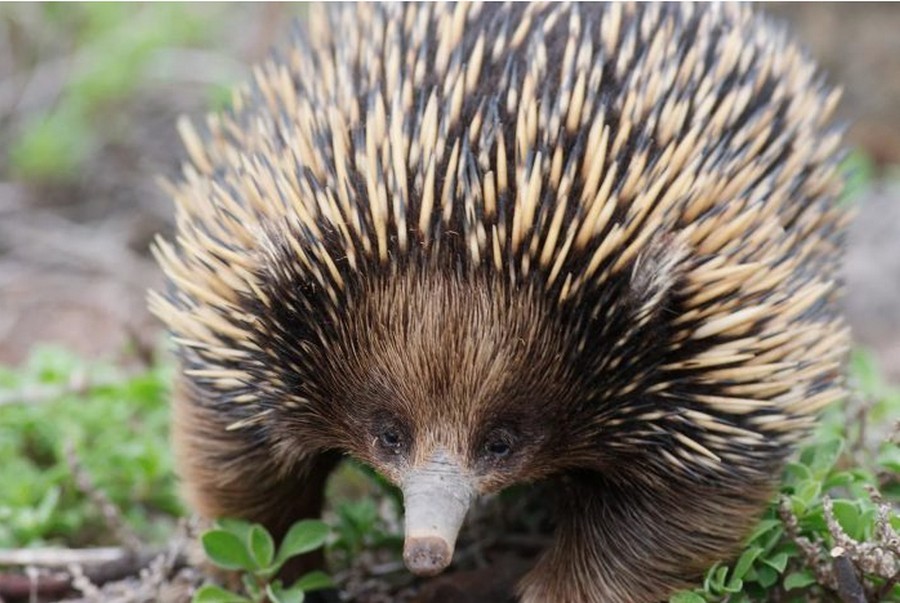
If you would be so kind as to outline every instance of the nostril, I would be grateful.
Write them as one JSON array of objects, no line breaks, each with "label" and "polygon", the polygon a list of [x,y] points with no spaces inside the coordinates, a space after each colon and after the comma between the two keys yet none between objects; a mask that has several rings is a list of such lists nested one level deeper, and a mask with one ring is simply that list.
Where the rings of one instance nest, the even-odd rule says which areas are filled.
[{"label": "nostril", "polygon": [[407,539],[404,548],[403,558],[408,569],[416,575],[425,576],[432,576],[438,574],[451,563],[453,551],[451,547],[444,539],[433,536],[421,536]]}]

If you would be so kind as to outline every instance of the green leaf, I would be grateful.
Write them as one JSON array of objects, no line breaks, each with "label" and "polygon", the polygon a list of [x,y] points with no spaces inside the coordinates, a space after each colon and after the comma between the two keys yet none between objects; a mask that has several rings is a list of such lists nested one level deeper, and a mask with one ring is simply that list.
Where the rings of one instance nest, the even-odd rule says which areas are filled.
[{"label": "green leaf", "polygon": [[[864,153],[858,150],[854,150],[844,159],[839,168],[844,177],[844,186],[840,197],[841,203],[847,203],[856,200],[870,187],[875,178],[875,168],[871,159]],[[858,350],[851,358],[856,361],[861,354]],[[857,362],[853,362],[855,368]]]},{"label": "green leaf", "polygon": [[765,588],[769,588],[777,582],[779,574],[772,568],[765,565],[760,565],[757,570],[757,576],[756,581]]},{"label": "green leaf", "polygon": [[717,594],[723,592],[725,588],[725,582],[729,568],[725,566],[718,566],[712,571],[708,577],[710,578],[706,587],[706,590]]},{"label": "green leaf", "polygon": [[788,562],[788,556],[785,552],[781,552],[769,558],[763,558],[762,562],[777,571],[779,574],[783,572]]},{"label": "green leaf", "polygon": [[687,591],[683,591],[673,595],[668,599],[669,603],[706,603],[706,599],[702,596],[696,593]]},{"label": "green leaf", "polygon": [[224,569],[234,570],[243,569],[252,571],[259,568],[251,557],[243,541],[236,534],[220,529],[214,529],[203,534],[201,540],[205,553],[215,564]]},{"label": "green leaf", "polygon": [[795,494],[792,498],[801,502],[804,508],[808,508],[814,504],[820,495],[821,489],[821,483],[815,480],[805,480],[807,481],[800,482],[795,489]]},{"label": "green leaf", "polygon": [[252,528],[253,524],[244,520],[233,518],[220,518],[216,520],[216,527],[231,533],[239,537],[242,542],[249,542],[249,535]]},{"label": "green leaf", "polygon": [[192,603],[252,603],[251,600],[226,590],[216,585],[207,584],[198,589],[193,596]]},{"label": "green leaf", "polygon": [[332,580],[328,575],[321,571],[313,571],[304,575],[293,584],[291,588],[299,588],[306,592],[332,587],[334,585]]},{"label": "green leaf", "polygon": [[748,570],[752,565],[755,559],[759,556],[762,551],[761,547],[753,546],[755,547],[748,548],[740,557],[735,565],[731,575],[731,582],[740,581],[746,574]]},{"label": "green leaf", "polygon": [[95,134],[90,130],[85,114],[64,103],[61,107],[48,114],[30,120],[25,126],[19,138],[12,140],[8,148],[11,168],[16,174],[29,180],[36,181],[65,179],[76,174],[79,166],[95,145]]},{"label": "green leaf", "polygon": [[834,517],[847,534],[852,538],[859,539],[861,535],[860,512],[857,502],[846,500],[834,500],[832,504]]},{"label": "green leaf", "polygon": [[784,579],[784,586],[785,590],[789,590],[806,587],[816,583],[816,579],[813,573],[808,570],[802,570],[800,571],[792,572]]},{"label": "green leaf", "polygon": [[865,350],[857,348],[853,350],[850,356],[850,365],[851,373],[858,382],[862,389],[870,393],[877,393],[881,385],[881,378],[879,369],[873,352],[869,350]]},{"label": "green leaf", "polygon": [[759,522],[759,523],[747,541],[750,544],[771,530],[781,525],[781,521],[778,519],[766,519]]},{"label": "green leaf", "polygon": [[732,578],[727,585],[726,584],[723,588],[724,591],[730,593],[739,593],[743,588],[743,581],[738,578]]},{"label": "green leaf", "polygon": [[292,557],[312,551],[324,545],[330,531],[328,526],[324,522],[316,520],[303,520],[294,524],[283,539],[274,563],[278,568],[286,561]]},{"label": "green leaf", "polygon": [[791,485],[795,484],[797,482],[808,480],[813,478],[812,473],[806,464],[791,462],[786,465],[784,472],[784,480],[786,484]]},{"label": "green leaf", "polygon": [[257,565],[261,568],[267,568],[273,562],[275,547],[274,541],[268,531],[260,525],[253,525],[249,534],[249,548]]},{"label": "green leaf", "polygon": [[284,588],[280,580],[267,585],[266,592],[272,603],[302,603],[305,597],[304,591],[295,585],[290,588]]}]

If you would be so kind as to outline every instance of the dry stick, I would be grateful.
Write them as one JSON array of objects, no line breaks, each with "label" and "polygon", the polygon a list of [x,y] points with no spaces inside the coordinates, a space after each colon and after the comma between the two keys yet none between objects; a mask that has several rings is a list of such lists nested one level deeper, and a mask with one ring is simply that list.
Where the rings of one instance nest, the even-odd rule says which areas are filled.
[{"label": "dry stick", "polygon": [[832,566],[822,557],[821,550],[822,543],[818,538],[815,544],[800,534],[798,519],[791,510],[790,499],[786,496],[782,496],[779,503],[778,512],[787,533],[790,538],[798,547],[803,554],[805,565],[815,572],[817,582],[836,591],[836,582]]},{"label": "dry stick", "polygon": [[867,603],[864,586],[860,582],[859,576],[854,565],[842,547],[834,547],[831,552],[833,563],[834,574],[836,579],[838,595],[843,603]]},{"label": "dry stick", "polygon": [[71,564],[90,565],[90,566],[121,562],[130,553],[121,547],[100,547],[86,549],[52,548],[4,549],[0,549],[0,566],[37,566],[49,568],[63,568]]},{"label": "dry stick", "polygon": [[71,579],[71,585],[88,599],[101,600],[101,591],[88,576],[86,576],[81,565],[75,564],[69,564],[68,569]]},{"label": "dry stick", "polygon": [[66,460],[72,473],[79,490],[90,498],[93,503],[100,509],[106,523],[120,543],[124,545],[127,551],[135,553],[143,549],[143,544],[138,536],[124,520],[118,508],[103,491],[97,488],[88,472],[81,465],[71,442],[68,442],[65,447]]},{"label": "dry stick", "polygon": [[68,591],[70,583],[70,577],[64,574],[38,575],[36,568],[30,567],[25,575],[18,573],[0,573],[0,598],[19,599],[33,599],[37,597],[48,597],[59,598]]},{"label": "dry stick", "polygon": [[25,567],[27,575],[19,573],[0,573],[0,597],[22,599],[34,595],[44,599],[57,600],[73,586],[73,577],[69,572],[37,573],[38,567],[46,571],[70,568],[74,565],[81,567],[86,580],[94,584],[102,584],[135,574],[155,556],[155,552],[142,553],[137,555],[122,548],[105,547],[92,549],[73,549],[53,548],[0,550],[0,565],[19,566]]},{"label": "dry stick", "polygon": [[[869,397],[860,395],[859,391],[852,395],[852,400],[855,404],[856,410],[853,417],[847,417],[849,421],[848,425],[858,425],[858,431],[857,436],[851,444],[850,449],[851,456],[857,464],[861,464],[859,456],[866,452],[866,429],[868,422],[868,415],[872,405],[872,401]],[[847,410],[849,410],[849,404]]]},{"label": "dry stick", "polygon": [[[99,508],[109,529],[124,546],[126,555],[133,559],[142,547],[141,541],[129,526],[124,521],[118,509],[104,492],[97,488],[88,472],[81,465],[71,442],[67,442],[65,446],[65,457],[77,487],[84,494]],[[99,594],[99,590],[85,574],[80,563],[70,563],[68,567],[72,580],[72,586],[89,598],[93,598]]]},{"label": "dry stick", "polygon": [[180,519],[175,532],[168,544],[166,550],[155,557],[146,568],[141,571],[142,588],[149,590],[148,599],[157,599],[160,590],[175,571],[186,563],[186,550],[198,532],[199,518],[195,515],[190,517]]},{"label": "dry stick", "polygon": [[[124,236],[97,238],[96,231],[99,225],[87,226],[79,224],[48,211],[32,212],[28,222],[17,221],[10,227],[0,221],[0,236],[11,245],[13,255],[20,255],[31,260],[42,259],[55,265],[70,265],[80,272],[95,272],[115,277],[121,283],[144,287],[154,272],[152,263],[132,250]],[[101,226],[115,226],[119,220],[109,219]],[[124,230],[118,227],[114,232]]]},{"label": "dry stick", "polygon": [[67,568],[69,573],[44,574],[33,578],[19,574],[0,574],[0,597],[23,598],[34,592],[41,597],[55,600],[73,588],[81,592],[83,597],[77,601],[84,603],[107,600],[105,590],[98,587],[140,574],[140,585],[129,587],[129,591],[134,591],[134,601],[149,601],[160,600],[159,592],[175,572],[186,564],[184,551],[196,527],[196,518],[181,520],[175,534],[164,551],[148,551],[136,555],[123,548],[110,547],[91,549],[29,549],[0,551],[0,565],[24,565],[33,569],[40,565],[46,568]]},{"label": "dry stick", "polygon": [[891,524],[892,506],[886,502],[876,488],[869,486],[866,487],[870,497],[877,507],[876,525],[875,533],[886,551],[894,556],[896,570],[892,576],[886,578],[885,582],[878,591],[877,596],[879,600],[886,599],[893,589],[900,581],[900,535]]},{"label": "dry stick", "polygon": [[79,565],[85,568],[85,573],[96,581],[107,581],[116,577],[133,573],[145,565],[154,557],[159,554],[158,550],[143,552],[137,555],[122,547],[101,547],[84,549],[50,548],[18,549],[0,549],[0,566],[40,567],[46,569],[64,569],[71,565]]}]

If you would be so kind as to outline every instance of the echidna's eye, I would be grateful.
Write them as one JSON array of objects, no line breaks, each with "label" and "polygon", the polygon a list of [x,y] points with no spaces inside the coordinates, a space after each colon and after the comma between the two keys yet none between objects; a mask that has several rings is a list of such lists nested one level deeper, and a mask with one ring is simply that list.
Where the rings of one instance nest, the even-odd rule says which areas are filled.
[{"label": "echidna's eye", "polygon": [[403,446],[403,438],[397,429],[390,428],[381,432],[378,439],[381,445],[386,449],[395,454],[399,454]]},{"label": "echidna's eye", "polygon": [[512,451],[510,444],[502,439],[494,439],[486,443],[485,450],[489,455],[499,459],[507,457]]}]

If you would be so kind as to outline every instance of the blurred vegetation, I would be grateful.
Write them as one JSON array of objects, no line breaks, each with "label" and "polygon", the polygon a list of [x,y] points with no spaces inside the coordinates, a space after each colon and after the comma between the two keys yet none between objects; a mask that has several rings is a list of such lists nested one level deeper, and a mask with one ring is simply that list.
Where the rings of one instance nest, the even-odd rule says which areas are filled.
[{"label": "blurred vegetation", "polygon": [[[208,47],[215,41],[222,44],[224,6],[215,5],[198,6],[180,3],[144,4],[114,3],[48,3],[32,5],[3,5],[0,9],[0,36],[7,35],[12,50],[7,58],[23,89],[39,77],[41,70],[54,72],[55,77],[45,84],[50,87],[63,83],[61,89],[47,92],[50,102],[39,103],[37,107],[20,108],[22,123],[17,124],[7,145],[9,169],[14,176],[34,182],[59,181],[75,176],[102,144],[129,133],[115,121],[117,112],[112,110],[150,82],[161,88],[170,77],[178,60],[177,52]],[[210,98],[220,98],[222,86],[229,83],[226,73],[214,72],[210,74],[196,73],[197,77],[214,79],[208,85]]]},{"label": "blurred vegetation", "polygon": [[156,367],[130,376],[110,365],[86,362],[58,348],[37,347],[28,362],[18,368],[0,368],[0,490],[0,548],[60,543],[72,546],[98,545],[115,541],[97,507],[76,485],[73,462],[90,475],[95,484],[124,514],[127,521],[139,535],[152,542],[162,542],[170,534],[175,518],[184,512],[175,493],[171,453],[167,442],[168,416],[166,393],[171,371]]}]

